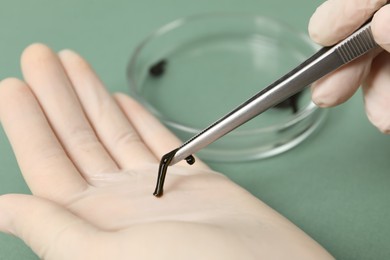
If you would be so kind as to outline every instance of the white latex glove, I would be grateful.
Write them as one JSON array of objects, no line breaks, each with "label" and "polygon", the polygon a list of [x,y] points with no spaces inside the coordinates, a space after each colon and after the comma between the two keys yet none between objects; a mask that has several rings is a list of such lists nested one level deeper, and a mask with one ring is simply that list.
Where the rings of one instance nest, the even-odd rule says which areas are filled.
[{"label": "white latex glove", "polygon": [[384,0],[328,0],[321,5],[312,16],[309,26],[309,32],[312,39],[322,45],[331,45],[336,43],[346,37],[358,28],[376,11],[372,21],[372,29],[373,35],[376,41],[385,51],[375,53],[358,59],[350,64],[323,78],[313,84],[312,91],[312,97],[314,102],[321,107],[335,106],[349,99],[362,84],[366,112],[370,121],[381,131],[388,134],[390,133],[390,27],[390,5],[383,6],[388,1]]},{"label": "white latex glove", "polygon": [[15,79],[5,79],[0,84],[0,119],[11,143],[24,177],[34,195],[0,195],[0,230],[20,237],[43,259],[53,260],[146,259],[214,259],[330,259],[330,255],[314,241],[290,222],[222,175],[214,172],[198,160],[192,167],[183,162],[170,168],[167,175],[164,197],[156,198],[152,195],[157,176],[158,162],[161,156],[179,145],[179,141],[139,104],[123,94],[118,94],[112,98],[86,62],[72,51],[62,51],[57,55],[44,45],[36,44],[26,49],[22,57],[22,70],[26,82]]}]

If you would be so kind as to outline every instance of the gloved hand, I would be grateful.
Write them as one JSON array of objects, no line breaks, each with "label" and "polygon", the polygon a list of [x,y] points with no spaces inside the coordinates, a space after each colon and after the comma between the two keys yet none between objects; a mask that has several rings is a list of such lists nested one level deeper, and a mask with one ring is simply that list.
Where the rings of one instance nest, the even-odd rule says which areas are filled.
[{"label": "gloved hand", "polygon": [[349,35],[358,28],[377,10],[372,20],[372,32],[375,40],[385,51],[375,53],[358,59],[321,79],[312,85],[312,97],[314,102],[318,105],[322,107],[334,106],[344,102],[352,96],[361,84],[363,89],[366,112],[370,121],[381,131],[390,135],[390,24],[390,5],[383,6],[388,1],[384,0],[328,0],[321,5],[312,16],[309,25],[309,34],[313,40],[322,45],[331,45],[336,43]]},{"label": "gloved hand", "polygon": [[290,222],[222,175],[214,172],[198,160],[192,167],[183,162],[170,168],[167,176],[164,197],[156,198],[152,195],[156,180],[159,158],[168,151],[179,146],[180,142],[138,103],[123,94],[118,94],[112,98],[86,62],[72,51],[62,51],[58,55],[45,46],[36,43],[24,51],[22,58],[22,69],[26,83],[16,79],[5,79],[0,84],[0,119],[11,143],[24,177],[34,195],[0,195],[0,230],[16,235],[25,241],[40,258],[49,260],[126,259],[330,259],[330,255],[315,242]]}]

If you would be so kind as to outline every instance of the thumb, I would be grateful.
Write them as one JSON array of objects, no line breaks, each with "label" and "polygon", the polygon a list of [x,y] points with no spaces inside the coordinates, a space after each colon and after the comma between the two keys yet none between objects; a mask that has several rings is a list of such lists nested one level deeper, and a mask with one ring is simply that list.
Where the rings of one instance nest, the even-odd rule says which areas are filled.
[{"label": "thumb", "polygon": [[78,217],[74,215],[62,207],[49,201],[28,195],[10,194],[0,196],[0,231],[12,234],[20,238],[42,259],[87,259],[84,254],[91,252],[89,246],[94,238],[98,230]]},{"label": "thumb", "polygon": [[390,4],[388,4],[380,9],[374,16],[372,22],[371,26],[373,35],[377,43],[383,48],[387,51],[390,52]]}]

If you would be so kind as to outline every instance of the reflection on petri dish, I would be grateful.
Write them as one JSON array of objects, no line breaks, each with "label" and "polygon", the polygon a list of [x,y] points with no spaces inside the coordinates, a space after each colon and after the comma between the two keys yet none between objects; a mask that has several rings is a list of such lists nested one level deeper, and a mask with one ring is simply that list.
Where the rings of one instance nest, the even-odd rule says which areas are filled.
[{"label": "reflection on petri dish", "polygon": [[[144,105],[184,142],[230,111],[297,65],[315,52],[317,47],[304,35],[275,20],[263,16],[230,14],[192,16],[177,20],[159,29],[145,40],[136,50],[131,59],[127,71],[132,95]],[[325,111],[316,107],[310,100],[310,90],[305,90],[293,98],[274,108],[268,110],[200,151],[197,155],[203,159],[213,161],[243,161],[269,157],[285,151],[297,145],[319,127],[325,115]]]}]

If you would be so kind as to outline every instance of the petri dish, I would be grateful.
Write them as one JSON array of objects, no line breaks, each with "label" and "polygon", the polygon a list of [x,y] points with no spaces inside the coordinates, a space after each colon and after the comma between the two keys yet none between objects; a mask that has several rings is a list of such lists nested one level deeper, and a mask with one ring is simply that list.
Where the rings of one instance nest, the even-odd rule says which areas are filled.
[{"label": "petri dish", "polygon": [[[131,95],[150,110],[153,114],[184,142],[189,139],[289,71],[314,53],[318,48],[306,35],[273,18],[258,15],[242,14],[206,14],[178,19],[159,28],[145,39],[134,51],[127,68],[127,72]],[[270,109],[198,152],[197,156],[207,161],[218,161],[231,162],[252,160],[270,157],[286,151],[298,145],[322,125],[326,111],[315,106],[310,97],[310,91],[307,87],[305,90],[275,107]]]}]

